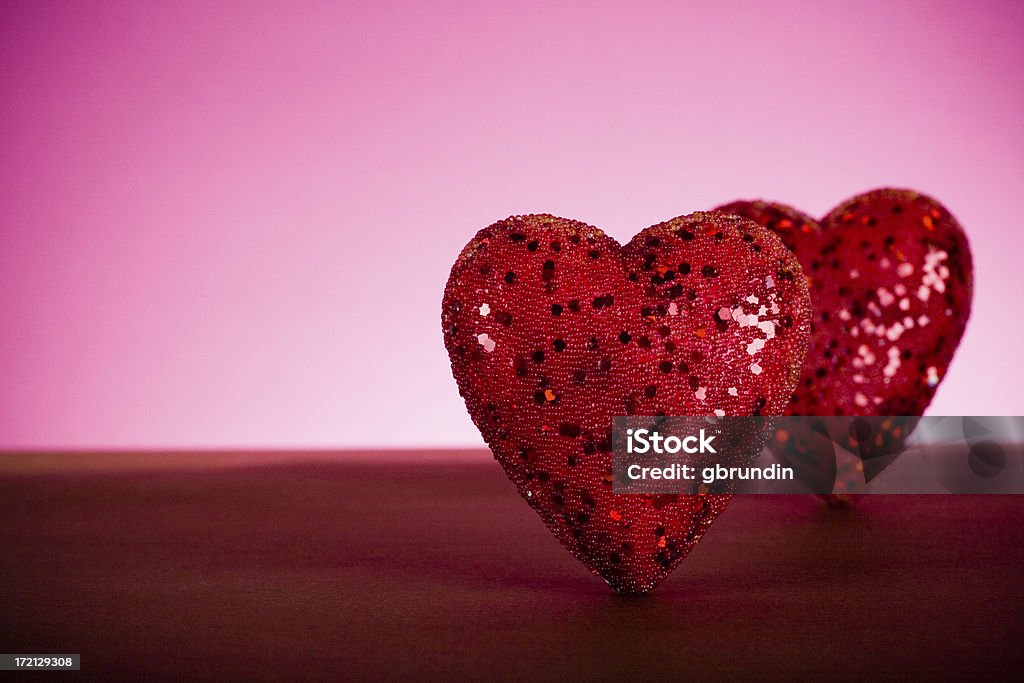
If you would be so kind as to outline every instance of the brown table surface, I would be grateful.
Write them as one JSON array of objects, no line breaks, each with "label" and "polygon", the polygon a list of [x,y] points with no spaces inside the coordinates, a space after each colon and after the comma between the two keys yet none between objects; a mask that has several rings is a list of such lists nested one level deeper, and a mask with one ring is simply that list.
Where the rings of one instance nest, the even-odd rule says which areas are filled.
[{"label": "brown table surface", "polygon": [[765,677],[997,678],[1019,673],[1024,657],[1024,500],[1017,496],[871,496],[852,510],[830,511],[811,496],[738,496],[683,565],[653,595],[618,597],[559,546],[484,452],[358,453],[0,454],[0,594],[3,600],[0,651],[82,653],[82,676],[99,679],[410,679],[559,680]]}]

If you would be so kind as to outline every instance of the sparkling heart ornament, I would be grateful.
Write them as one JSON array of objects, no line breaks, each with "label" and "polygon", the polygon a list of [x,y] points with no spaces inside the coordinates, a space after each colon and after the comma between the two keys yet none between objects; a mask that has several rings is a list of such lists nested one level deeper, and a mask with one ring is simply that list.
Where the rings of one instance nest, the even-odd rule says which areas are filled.
[{"label": "sparkling heart ornament", "polygon": [[[963,333],[970,313],[972,296],[972,258],[964,231],[947,209],[934,199],[910,190],[879,189],[844,201],[819,222],[790,206],[762,201],[740,201],[722,206],[716,210],[746,217],[774,231],[796,255],[810,282],[814,311],[810,349],[788,413],[794,415],[922,416],[946,372]],[[887,430],[864,445],[881,449],[900,449],[917,420],[894,420]]]},{"label": "sparkling heart ornament", "polygon": [[546,215],[514,216],[483,229],[466,246],[453,266],[442,303],[442,328],[455,379],[473,420],[508,476],[564,547],[618,591],[632,594],[652,590],[684,559],[728,502],[728,495],[613,495],[611,418],[624,415],[780,415],[787,407],[807,349],[811,305],[806,280],[796,259],[772,232],[747,219],[715,213],[696,213],[648,228],[623,247],[600,230],[579,222]]},{"label": "sparkling heart ornament", "polygon": [[908,190],[880,189],[853,198],[833,209],[820,223],[792,207],[764,202],[735,202],[717,209],[752,219],[776,232],[796,255],[810,282],[815,313],[807,361],[789,412],[799,415],[921,415],[946,372],[963,333],[970,313],[972,294],[972,259],[964,231],[947,209],[930,197]]}]

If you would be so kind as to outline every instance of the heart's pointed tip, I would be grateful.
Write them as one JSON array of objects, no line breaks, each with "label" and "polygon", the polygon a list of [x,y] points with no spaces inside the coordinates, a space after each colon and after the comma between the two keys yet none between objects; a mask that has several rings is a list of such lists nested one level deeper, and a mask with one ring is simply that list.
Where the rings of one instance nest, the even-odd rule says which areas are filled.
[{"label": "heart's pointed tip", "polygon": [[856,505],[856,497],[849,494],[829,494],[821,496],[829,509],[839,511],[850,510]]},{"label": "heart's pointed tip", "polygon": [[627,598],[635,598],[650,595],[661,583],[662,578],[645,580],[641,579],[623,581],[620,576],[615,579],[603,578],[614,591],[615,595]]},{"label": "heart's pointed tip", "polygon": [[613,588],[614,595],[622,598],[631,599],[642,598],[650,596],[653,592],[656,587],[635,589],[625,588],[620,589],[616,588]]}]

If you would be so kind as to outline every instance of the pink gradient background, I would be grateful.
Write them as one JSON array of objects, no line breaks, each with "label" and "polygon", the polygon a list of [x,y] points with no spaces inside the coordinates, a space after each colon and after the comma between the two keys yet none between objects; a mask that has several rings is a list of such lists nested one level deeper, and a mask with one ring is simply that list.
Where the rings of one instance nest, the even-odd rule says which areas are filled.
[{"label": "pink gradient background", "polygon": [[0,447],[481,445],[449,372],[438,321],[442,289],[454,256],[477,229],[509,214],[544,211],[585,220],[624,240],[651,223],[737,198],[774,197],[820,215],[849,195],[881,185],[911,186],[940,198],[967,226],[978,278],[973,318],[956,359],[932,406],[931,414],[1024,414],[1021,296],[1024,286],[1020,202],[1024,184],[1024,2],[614,3],[395,3],[189,2],[3,2],[0,11]]}]

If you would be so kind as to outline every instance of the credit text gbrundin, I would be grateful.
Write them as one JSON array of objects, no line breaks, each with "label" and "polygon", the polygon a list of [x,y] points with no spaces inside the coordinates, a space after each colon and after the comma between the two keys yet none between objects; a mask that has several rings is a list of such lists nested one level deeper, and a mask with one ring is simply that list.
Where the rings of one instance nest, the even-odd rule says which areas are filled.
[{"label": "credit text gbrundin", "polygon": [[[662,467],[645,467],[634,463],[627,468],[627,477],[632,480],[697,480],[699,471],[699,480],[707,485],[726,480],[780,479],[793,480],[794,469],[774,463],[764,467],[726,467],[720,464],[702,467],[679,463],[672,463]],[[683,452],[687,454],[718,454],[712,443],[716,437],[707,435],[703,428],[698,434],[681,437],[674,435],[663,437],[659,432],[646,429],[627,429],[627,454],[664,454],[673,455]]]}]

